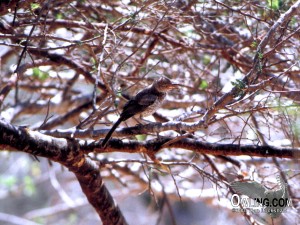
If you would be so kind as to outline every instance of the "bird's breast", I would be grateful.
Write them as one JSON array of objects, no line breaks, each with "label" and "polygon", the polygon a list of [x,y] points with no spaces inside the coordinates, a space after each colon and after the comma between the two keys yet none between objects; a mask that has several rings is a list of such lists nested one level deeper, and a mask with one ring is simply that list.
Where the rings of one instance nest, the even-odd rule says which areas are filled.
[{"label": "bird's breast", "polygon": [[154,103],[147,107],[141,114],[142,117],[146,117],[151,115],[156,112],[159,107],[160,107],[163,102],[165,96],[165,95],[158,98],[157,99]]}]

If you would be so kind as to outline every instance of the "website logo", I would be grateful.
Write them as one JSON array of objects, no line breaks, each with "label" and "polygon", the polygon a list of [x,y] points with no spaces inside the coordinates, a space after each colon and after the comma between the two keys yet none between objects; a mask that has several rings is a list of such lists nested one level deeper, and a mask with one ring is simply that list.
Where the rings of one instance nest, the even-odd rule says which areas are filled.
[{"label": "website logo", "polygon": [[[250,210],[254,213],[266,213],[273,218],[279,217],[284,210],[286,210],[286,207],[291,206],[291,201],[287,189],[287,185],[284,181],[281,176],[277,176],[277,180],[279,188],[275,190],[270,190],[265,187],[261,184],[257,182],[253,181],[236,181],[231,183],[230,185],[237,194],[232,195],[231,200],[232,210],[238,212],[243,212],[246,210]],[[242,195],[246,196],[248,197],[242,197]]]}]

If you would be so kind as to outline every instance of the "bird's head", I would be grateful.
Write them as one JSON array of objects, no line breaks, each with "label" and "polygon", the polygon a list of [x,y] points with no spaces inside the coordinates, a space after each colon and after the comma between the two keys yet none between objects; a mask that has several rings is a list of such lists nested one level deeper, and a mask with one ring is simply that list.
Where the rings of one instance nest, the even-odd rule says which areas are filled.
[{"label": "bird's head", "polygon": [[153,83],[153,86],[160,92],[165,92],[175,89],[177,89],[179,84],[172,83],[171,80],[165,77],[162,77],[160,78]]}]

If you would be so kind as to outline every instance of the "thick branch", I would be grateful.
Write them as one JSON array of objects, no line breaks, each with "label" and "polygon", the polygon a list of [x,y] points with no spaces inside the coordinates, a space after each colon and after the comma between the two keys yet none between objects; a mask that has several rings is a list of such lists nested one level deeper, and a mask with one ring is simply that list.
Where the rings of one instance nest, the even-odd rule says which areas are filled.
[{"label": "thick branch", "polygon": [[57,162],[65,166],[75,174],[81,186],[89,201],[93,206],[101,218],[102,222],[107,225],[112,224],[127,224],[118,206],[114,202],[113,197],[112,197],[104,184],[98,168],[95,163],[87,159],[80,149],[78,144],[75,140],[50,137],[23,127],[18,128],[1,120],[0,121],[0,149],[21,151],[38,156],[44,157]]},{"label": "thick branch", "polygon": [[295,159],[300,159],[300,150],[295,148],[279,148],[271,146],[244,145],[232,144],[222,144],[202,142],[194,139],[186,138],[180,139],[170,144],[165,144],[173,139],[169,138],[161,138],[157,139],[143,142],[135,141],[122,141],[118,139],[111,139],[108,144],[107,148],[104,151],[101,147],[101,141],[93,142],[81,142],[79,147],[83,150],[87,152],[96,152],[100,153],[107,152],[124,152],[131,153],[142,152],[151,155],[155,154],[163,148],[180,148],[193,151],[198,153],[205,154],[227,156],[240,156],[245,155],[253,157],[275,157]]}]

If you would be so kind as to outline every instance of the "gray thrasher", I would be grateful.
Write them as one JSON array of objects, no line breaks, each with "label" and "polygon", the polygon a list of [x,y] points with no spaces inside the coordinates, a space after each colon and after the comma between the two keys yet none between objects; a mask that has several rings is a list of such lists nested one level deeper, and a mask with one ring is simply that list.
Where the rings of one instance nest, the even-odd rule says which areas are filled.
[{"label": "gray thrasher", "polygon": [[107,134],[105,138],[102,143],[102,147],[105,147],[111,136],[120,123],[136,115],[140,115],[144,117],[152,115],[160,106],[165,98],[168,91],[177,88],[178,84],[172,83],[168,78],[162,77],[157,80],[153,82],[153,84],[146,88],[140,91],[125,104],[119,118],[115,123]]}]

